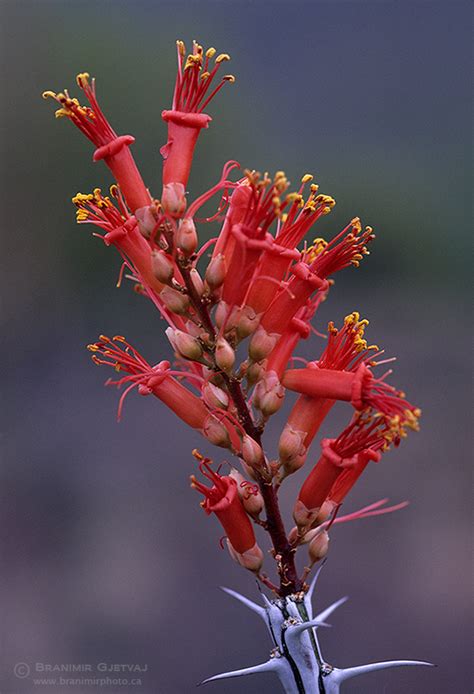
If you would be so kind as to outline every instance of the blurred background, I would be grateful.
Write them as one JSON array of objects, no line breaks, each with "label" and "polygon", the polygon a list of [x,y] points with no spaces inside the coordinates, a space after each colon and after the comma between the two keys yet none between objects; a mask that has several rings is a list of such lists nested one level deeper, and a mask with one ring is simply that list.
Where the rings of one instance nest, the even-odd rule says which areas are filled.
[{"label": "blurred background", "polygon": [[[167,137],[159,113],[170,105],[175,73],[175,38],[198,41],[231,54],[236,84],[224,90],[208,110],[214,121],[201,137],[189,189],[192,198],[215,182],[225,161],[236,157],[244,166],[272,172],[283,168],[296,185],[302,173],[313,172],[322,192],[337,198],[335,211],[318,223],[317,235],[331,236],[357,214],[378,233],[370,255],[359,269],[342,272],[316,323],[319,328],[355,309],[371,320],[367,337],[398,357],[393,378],[423,410],[422,429],[367,473],[344,505],[347,512],[386,496],[394,503],[409,498],[410,506],[400,513],[333,528],[330,557],[320,578],[315,601],[320,609],[346,593],[351,599],[330,620],[334,626],[321,634],[326,660],[340,667],[393,658],[422,658],[438,664],[437,669],[403,668],[352,680],[343,691],[354,694],[458,694],[470,692],[470,487],[468,234],[470,222],[470,5],[466,2],[146,2],[2,1],[2,42],[2,310],[3,376],[1,530],[1,692],[6,693],[93,691],[94,687],[34,685],[35,664],[146,664],[141,686],[109,685],[104,691],[179,694],[195,691],[196,683],[214,673],[266,660],[271,644],[263,624],[217,588],[222,584],[259,599],[253,576],[240,570],[218,546],[222,532],[215,519],[205,517],[187,479],[196,466],[189,452],[197,445],[206,454],[212,451],[157,401],[129,396],[122,423],[116,424],[117,392],[102,387],[107,374],[93,367],[84,346],[100,333],[126,335],[153,362],[170,355],[161,323],[151,305],[125,285],[116,290],[119,257],[90,236],[89,226],[76,227],[71,196],[111,182],[105,167],[91,162],[92,147],[66,120],[54,122],[53,104],[40,100],[43,89],[75,89],[74,76],[84,69],[96,76],[101,104],[118,133],[135,134],[134,154],[153,193],[160,195],[160,147]],[[210,692],[277,692],[279,684],[269,675],[207,685]],[[326,424],[322,435],[336,435],[349,415],[344,406]],[[301,478],[297,476],[281,492],[287,519]],[[316,337],[299,352],[317,358],[323,343]],[[273,452],[282,418],[272,424],[267,440]],[[13,668],[20,661],[32,669],[28,677],[14,677]]]}]

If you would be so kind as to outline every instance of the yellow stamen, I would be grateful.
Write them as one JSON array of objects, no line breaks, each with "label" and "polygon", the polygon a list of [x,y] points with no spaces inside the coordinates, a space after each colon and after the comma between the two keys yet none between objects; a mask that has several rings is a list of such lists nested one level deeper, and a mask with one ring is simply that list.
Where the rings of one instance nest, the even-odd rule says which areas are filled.
[{"label": "yellow stamen", "polygon": [[89,86],[89,82],[88,81],[90,77],[89,73],[85,72],[83,73],[79,73],[76,77],[76,82],[79,88],[84,89],[88,87]]}]

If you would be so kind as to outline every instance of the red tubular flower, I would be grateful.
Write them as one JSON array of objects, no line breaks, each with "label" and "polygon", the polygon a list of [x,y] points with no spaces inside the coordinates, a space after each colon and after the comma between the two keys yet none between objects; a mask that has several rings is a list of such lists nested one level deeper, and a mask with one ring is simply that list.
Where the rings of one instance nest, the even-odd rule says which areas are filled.
[{"label": "red tubular flower", "polygon": [[380,378],[375,378],[370,369],[365,363],[361,363],[354,373],[320,368],[307,368],[296,370],[287,370],[284,374],[282,380],[284,387],[310,396],[351,402],[356,410],[362,410],[371,407],[387,416],[399,416],[411,424],[412,428],[417,429],[417,421],[420,415],[420,410],[412,405],[404,398],[404,394],[388,384],[384,380],[386,374]]},{"label": "red tubular flower", "polygon": [[[290,413],[280,441],[280,459],[287,474],[294,472],[304,464],[307,452],[322,423],[335,402],[336,399],[303,394],[299,397]],[[368,322],[365,318],[361,320],[358,312],[354,312],[345,317],[343,327],[338,330],[331,321],[328,326],[328,340],[324,351],[319,360],[308,364],[307,369],[322,369],[355,372],[361,363],[370,364],[378,350],[377,345],[368,345],[363,335]],[[278,358],[280,367],[284,364],[286,354],[281,357],[278,348],[285,336],[283,336],[268,359],[268,363],[273,365]]]},{"label": "red tubular flower", "polygon": [[362,257],[368,253],[366,245],[374,236],[369,226],[363,232],[360,221],[357,217],[329,243],[321,239],[316,239],[314,245],[304,253],[302,261],[291,268],[290,272],[293,276],[288,285],[280,290],[264,314],[260,325],[267,333],[281,335],[289,321],[314,293],[327,291],[328,285],[326,278],[338,271],[350,265],[358,266]]},{"label": "red tubular flower", "polygon": [[378,458],[380,458],[380,452],[375,452],[373,448],[362,452],[358,456],[357,463],[350,468],[343,471],[333,485],[328,495],[328,499],[334,507],[338,506],[346,497],[364,471],[370,461],[378,462]]},{"label": "red tubular flower", "polygon": [[57,93],[50,91],[45,91],[42,97],[55,99],[61,107],[55,112],[56,117],[68,117],[97,148],[93,156],[94,161],[104,160],[120,187],[129,207],[134,213],[137,209],[150,205],[151,199],[131,153],[129,147],[136,139],[130,135],[118,136],[112,128],[99,106],[96,96],[94,77],[89,83],[89,73],[79,73],[76,79],[77,84],[84,93],[90,105],[83,107],[76,98],[71,98],[67,90]]},{"label": "red tubular flower", "polygon": [[193,379],[198,377],[192,373],[184,372],[171,372],[169,361],[163,361],[152,367],[122,336],[116,336],[111,339],[101,334],[99,341],[87,347],[93,353],[92,358],[97,365],[105,365],[113,367],[116,372],[125,372],[127,375],[117,380],[108,380],[107,385],[127,386],[119,401],[118,416],[120,420],[124,401],[128,393],[134,388],[138,388],[138,392],[143,395],[153,394],[168,406],[172,411],[192,428],[204,430],[208,423],[210,414],[202,399],[195,395],[173,377],[173,374]]},{"label": "red tubular flower", "polygon": [[151,247],[140,232],[136,218],[129,213],[122,200],[116,187],[111,186],[111,196],[115,198],[116,204],[114,204],[109,196],[103,196],[100,189],[96,188],[92,194],[77,194],[72,200],[78,209],[76,214],[78,223],[91,223],[103,229],[107,233],[102,237],[106,245],[114,245],[128,262],[130,267],[141,282],[158,294],[162,291],[164,286],[157,278],[153,271]]},{"label": "red tubular flower", "polygon": [[201,505],[208,515],[214,513],[222,525],[226,533],[231,554],[235,560],[247,569],[259,572],[263,561],[263,555],[257,544],[252,524],[244,508],[239,496],[236,482],[231,476],[222,476],[212,470],[207,459],[203,459],[200,464],[200,469],[203,475],[214,485],[210,488],[200,482],[192,475],[191,480],[191,486],[203,494],[205,498]]},{"label": "red tubular flower", "polygon": [[279,214],[280,196],[286,189],[288,184],[283,172],[277,172],[272,182],[267,175],[262,178],[258,172],[246,171],[247,184],[244,190],[248,202],[245,209],[241,208],[240,220],[238,224],[233,218],[229,232],[234,238],[232,246],[233,250],[230,258],[227,262],[227,273],[223,288],[223,299],[230,306],[241,306],[248,291],[258,263],[264,251],[269,248],[273,238],[269,235],[269,229]]},{"label": "red tubular flower", "polygon": [[211,117],[202,111],[226,82],[235,82],[233,75],[224,75],[220,83],[211,91],[211,86],[221,63],[231,58],[226,54],[221,54],[216,57],[212,68],[210,62],[217,51],[212,47],[203,54],[203,47],[193,41],[193,52],[186,57],[185,43],[177,40],[178,68],[173,99],[172,109],[163,111],[162,118],[168,125],[168,141],[160,150],[164,160],[163,169],[163,185],[181,184],[183,193],[188,180],[195,146],[201,130],[208,127]]},{"label": "red tubular flower", "polygon": [[337,439],[323,439],[321,443],[322,455],[306,479],[300,490],[293,514],[299,528],[310,526],[317,518],[319,510],[328,496],[334,501],[332,490],[337,498],[345,487],[345,483],[337,487],[343,475],[350,475],[354,482],[362,473],[369,460],[380,461],[380,451],[386,451],[392,443],[397,446],[401,437],[406,436],[405,423],[398,417],[389,418],[367,411],[355,414],[352,420]]},{"label": "red tubular flower", "polygon": [[[312,180],[312,175],[306,174],[302,179],[301,186],[297,193],[290,193],[281,204],[276,237],[271,245],[263,254],[256,278],[254,280],[246,303],[250,306],[259,314],[266,310],[275,296],[279,285],[286,276],[292,261],[300,259],[300,254],[296,248],[313,225],[320,217],[329,213],[335,204],[333,197],[322,195],[316,195],[318,188],[316,184],[311,184],[308,199],[304,199],[304,189],[306,184]],[[282,211],[289,205],[287,213]]]}]

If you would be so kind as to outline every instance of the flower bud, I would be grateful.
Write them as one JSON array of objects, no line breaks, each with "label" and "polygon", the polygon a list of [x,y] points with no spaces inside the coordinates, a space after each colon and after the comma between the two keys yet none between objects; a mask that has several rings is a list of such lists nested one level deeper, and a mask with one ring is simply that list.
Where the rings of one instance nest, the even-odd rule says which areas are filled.
[{"label": "flower bud", "polygon": [[327,521],[331,516],[336,508],[337,504],[333,501],[327,499],[322,505],[314,521],[313,525],[319,525]]},{"label": "flower bud", "polygon": [[137,221],[139,230],[143,237],[149,240],[157,228],[158,216],[158,211],[155,203],[135,210],[134,214]]},{"label": "flower bud", "polygon": [[191,256],[196,251],[198,243],[198,238],[195,225],[191,218],[185,218],[180,221],[176,236],[176,246],[187,256]]},{"label": "flower bud", "polygon": [[256,331],[261,317],[251,306],[244,306],[237,309],[235,317],[232,320],[232,325],[236,328],[237,334],[239,339],[244,339]]},{"label": "flower bud", "polygon": [[286,461],[294,459],[304,452],[303,440],[305,435],[305,432],[295,430],[288,422],[284,428],[279,440],[279,458],[282,463]]},{"label": "flower bud", "polygon": [[218,289],[223,283],[226,275],[227,269],[224,255],[218,254],[211,259],[205,273],[205,279],[211,290]]},{"label": "flower bud", "polygon": [[293,517],[296,524],[300,530],[310,527],[317,516],[319,511],[319,507],[314,509],[308,509],[304,503],[298,498],[293,509]]},{"label": "flower bud", "polygon": [[251,386],[258,382],[263,375],[265,368],[265,361],[260,362],[254,362],[250,363],[250,364],[246,370],[246,375],[247,381],[249,386]]},{"label": "flower bud", "polygon": [[186,204],[185,189],[183,184],[178,182],[173,182],[164,184],[162,194],[161,203],[164,210],[169,216],[176,218],[181,217],[186,208]]},{"label": "flower bud", "polygon": [[231,372],[235,362],[235,352],[226,339],[222,337],[217,339],[215,353],[215,358],[217,366],[224,371],[228,373]]},{"label": "flower bud", "polygon": [[230,438],[226,428],[215,416],[211,415],[206,419],[202,432],[203,434],[213,445],[220,447],[227,448],[231,446]]},{"label": "flower bud", "polygon": [[263,553],[257,543],[251,548],[242,553],[238,553],[232,546],[229,540],[227,540],[228,549],[231,556],[238,564],[255,573],[259,573],[263,563]]},{"label": "flower bud", "polygon": [[265,417],[269,417],[277,412],[283,404],[285,390],[281,384],[275,371],[270,371],[265,373],[263,377],[259,382],[255,390],[255,394],[253,402],[254,406],[260,410]]},{"label": "flower bud", "polygon": [[226,392],[217,386],[212,383],[208,382],[204,384],[202,391],[202,396],[204,401],[208,407],[212,409],[216,408],[227,409],[229,402],[229,398]]},{"label": "flower bud", "polygon": [[269,333],[261,326],[259,326],[251,339],[249,347],[249,356],[255,361],[260,361],[266,357],[274,348],[278,339],[278,335]]},{"label": "flower bud", "polygon": [[202,357],[203,351],[199,341],[194,337],[182,331],[168,327],[165,331],[165,333],[177,353],[182,357],[189,360],[198,360]]},{"label": "flower bud", "polygon": [[162,251],[153,250],[151,257],[152,271],[158,281],[164,284],[169,284],[173,278],[174,272],[174,265],[172,260]]},{"label": "flower bud", "polygon": [[184,315],[187,311],[189,307],[189,300],[188,296],[170,287],[165,287],[160,293],[160,297],[167,308],[178,315]]},{"label": "flower bud", "polygon": [[243,506],[249,515],[256,518],[262,512],[264,505],[263,498],[257,485],[246,480],[243,476],[236,468],[232,468],[229,474],[237,483],[237,490]]},{"label": "flower bud", "polygon": [[256,468],[263,466],[265,460],[263,451],[261,447],[253,438],[246,434],[242,437],[242,456],[245,462],[251,467]]},{"label": "flower bud", "polygon": [[325,531],[317,533],[309,543],[308,552],[312,564],[322,559],[327,555],[329,547],[329,534]]},{"label": "flower bud", "polygon": [[225,301],[220,301],[217,305],[214,318],[216,325],[219,329],[223,326],[227,318],[229,308]]},{"label": "flower bud", "polygon": [[205,289],[203,281],[197,269],[193,267],[190,272],[190,277],[193,285],[200,298],[203,294]]}]

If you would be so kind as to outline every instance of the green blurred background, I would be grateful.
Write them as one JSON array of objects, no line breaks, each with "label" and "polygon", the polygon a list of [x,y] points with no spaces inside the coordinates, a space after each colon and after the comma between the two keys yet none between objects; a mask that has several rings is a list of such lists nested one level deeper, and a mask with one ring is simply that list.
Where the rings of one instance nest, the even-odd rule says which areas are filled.
[{"label": "green blurred background", "polygon": [[[294,183],[310,170],[323,191],[337,198],[336,210],[318,224],[317,235],[332,235],[357,214],[378,233],[371,253],[359,270],[343,272],[321,312],[318,328],[356,308],[371,320],[368,337],[399,357],[395,379],[424,410],[422,430],[365,477],[346,504],[348,511],[387,495],[394,503],[409,497],[411,505],[399,514],[334,529],[330,559],[320,580],[318,606],[349,593],[352,600],[332,619],[335,628],[322,636],[327,660],[339,666],[393,657],[429,659],[440,666],[435,670],[398,670],[349,683],[344,691],[362,694],[448,694],[471,691],[469,668],[470,441],[469,398],[470,142],[470,4],[466,2],[211,2],[207,0],[180,2],[31,2],[2,0],[2,182],[3,282],[2,323],[5,407],[2,419],[2,497],[0,505],[3,562],[2,691],[22,694],[37,691],[30,678],[14,678],[14,663],[148,663],[142,693],[175,694],[194,691],[195,683],[209,674],[262,661],[271,647],[262,627],[216,589],[223,583],[255,597],[255,584],[218,549],[218,524],[204,516],[187,482],[194,465],[189,450],[202,442],[155,402],[130,397],[122,424],[115,424],[116,393],[101,387],[106,374],[92,368],[83,347],[100,332],[125,334],[154,361],[169,355],[160,323],[149,304],[126,287],[114,288],[120,259],[75,223],[71,196],[111,182],[105,167],[91,163],[92,147],[67,121],[54,122],[52,104],[41,101],[42,90],[73,88],[76,73],[86,70],[97,77],[99,100],[117,132],[135,134],[134,152],[148,186],[160,195],[160,147],[167,137],[159,113],[170,105],[175,73],[174,39],[197,40],[232,55],[231,71],[238,79],[208,108],[214,122],[201,138],[189,187],[192,198],[214,183],[225,160],[237,158],[244,167],[273,171],[283,168]],[[248,681],[245,691],[269,693],[277,689],[271,675]],[[300,479],[290,480],[282,498],[288,515]],[[334,434],[347,417],[347,410],[329,420],[325,434]],[[242,692],[242,680],[211,686],[218,692]],[[322,344],[316,339],[299,351],[304,356],[317,356]],[[276,442],[281,419],[272,426]]]}]

